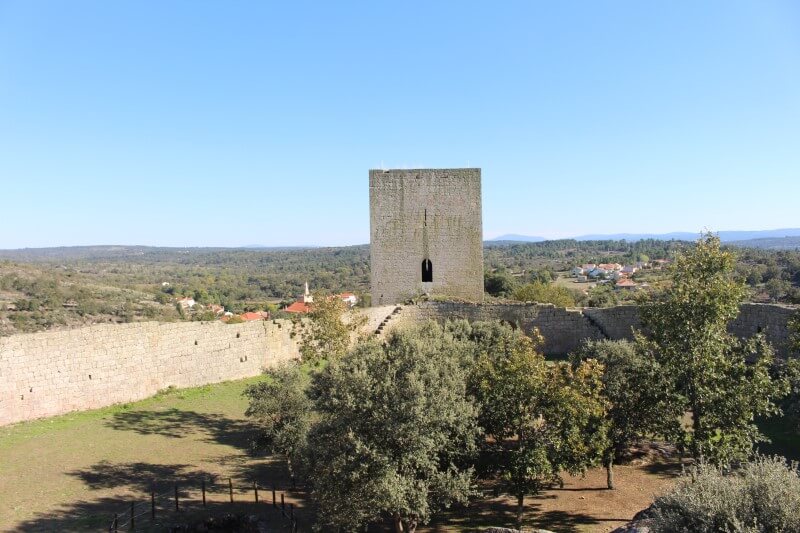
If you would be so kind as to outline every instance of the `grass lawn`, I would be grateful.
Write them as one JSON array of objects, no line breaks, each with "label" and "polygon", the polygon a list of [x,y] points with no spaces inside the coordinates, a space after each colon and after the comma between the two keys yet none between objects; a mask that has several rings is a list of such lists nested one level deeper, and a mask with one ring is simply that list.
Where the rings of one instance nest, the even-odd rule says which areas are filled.
[{"label": "grass lawn", "polygon": [[587,290],[597,285],[597,282],[584,282],[578,283],[575,277],[572,277],[569,272],[565,272],[561,273],[558,273],[558,277],[552,282],[557,286],[561,286],[574,291],[580,291]]},{"label": "grass lawn", "polygon": [[[173,509],[173,483],[179,483],[181,499],[200,501],[200,480],[205,477],[215,492],[208,497],[209,505],[229,501],[228,478],[234,478],[235,500],[248,501],[253,499],[252,482],[257,480],[262,487],[275,483],[281,489],[288,486],[283,463],[251,453],[252,428],[243,416],[247,403],[242,394],[245,387],[260,377],[195,388],[166,391],[144,401],[0,427],[0,491],[3,501],[0,507],[0,531],[66,531],[107,530],[114,512],[127,512],[131,498],[141,502],[141,509],[147,510],[151,483],[155,479],[157,493],[169,493],[158,501],[159,505]],[[272,496],[262,491],[261,500]],[[192,509],[187,500],[185,509]]]}]

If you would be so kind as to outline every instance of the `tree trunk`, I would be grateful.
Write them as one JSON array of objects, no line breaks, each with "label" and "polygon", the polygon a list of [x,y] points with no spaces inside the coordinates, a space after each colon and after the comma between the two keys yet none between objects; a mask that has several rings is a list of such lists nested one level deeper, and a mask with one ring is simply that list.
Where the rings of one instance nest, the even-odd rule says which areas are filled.
[{"label": "tree trunk", "polygon": [[402,520],[399,514],[395,514],[393,517],[393,521],[394,525],[395,533],[404,533],[404,529],[403,527]]},{"label": "tree trunk", "polygon": [[692,415],[692,428],[693,432],[692,437],[692,455],[695,463],[699,462],[701,458],[702,454],[700,445],[698,437],[700,433],[701,423],[701,413],[697,410],[693,410]]},{"label": "tree trunk", "polygon": [[517,494],[517,527],[521,528],[523,524],[524,510],[524,493]]},{"label": "tree trunk", "polygon": [[406,529],[407,533],[415,533],[417,525],[417,520],[413,518],[409,519],[406,523]]},{"label": "tree trunk", "polygon": [[607,480],[607,488],[611,490],[615,489],[614,481],[613,460],[613,454],[610,454],[606,460]]}]

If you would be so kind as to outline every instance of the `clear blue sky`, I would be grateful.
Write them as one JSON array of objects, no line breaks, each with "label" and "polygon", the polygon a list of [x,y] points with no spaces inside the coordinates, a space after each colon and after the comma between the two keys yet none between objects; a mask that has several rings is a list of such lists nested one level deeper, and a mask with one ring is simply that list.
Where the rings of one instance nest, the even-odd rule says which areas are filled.
[{"label": "clear blue sky", "polygon": [[369,242],[367,169],[381,167],[436,167],[477,166],[483,169],[484,230],[487,238],[510,232],[555,238],[585,233],[693,231],[800,227],[800,3],[793,1],[646,2],[636,1],[529,2],[366,2],[358,4],[335,2],[70,1],[0,0],[0,248],[93,244],[137,244],[177,246],[351,244]]}]

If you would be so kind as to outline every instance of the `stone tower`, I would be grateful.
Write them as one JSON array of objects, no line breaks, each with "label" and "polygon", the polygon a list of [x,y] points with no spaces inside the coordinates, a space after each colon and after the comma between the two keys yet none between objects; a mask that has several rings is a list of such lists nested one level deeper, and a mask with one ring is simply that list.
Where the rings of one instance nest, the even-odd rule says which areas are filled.
[{"label": "stone tower", "polygon": [[423,294],[481,303],[484,294],[483,277],[481,191],[481,169],[417,169],[413,170],[370,170],[371,290],[373,305],[395,304]]}]

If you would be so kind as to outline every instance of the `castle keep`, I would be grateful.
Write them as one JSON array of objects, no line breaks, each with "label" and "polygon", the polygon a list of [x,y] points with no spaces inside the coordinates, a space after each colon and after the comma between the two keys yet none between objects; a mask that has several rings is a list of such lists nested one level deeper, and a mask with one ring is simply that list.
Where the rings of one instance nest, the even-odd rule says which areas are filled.
[{"label": "castle keep", "polygon": [[481,194],[481,169],[430,169],[396,170],[369,170],[371,245],[371,292],[373,305],[394,304],[424,294],[474,302],[483,302],[483,274]]}]

